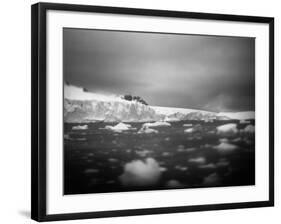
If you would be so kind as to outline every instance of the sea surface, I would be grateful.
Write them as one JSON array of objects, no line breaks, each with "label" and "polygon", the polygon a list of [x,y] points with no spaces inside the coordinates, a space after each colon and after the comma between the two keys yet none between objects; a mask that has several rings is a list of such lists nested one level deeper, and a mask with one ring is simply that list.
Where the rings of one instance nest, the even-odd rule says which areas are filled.
[{"label": "sea surface", "polygon": [[[248,125],[254,125],[254,119],[242,124],[237,120],[231,121],[216,121],[212,122],[190,121],[170,122],[171,126],[151,127],[156,133],[139,133],[144,123],[125,123],[131,125],[130,130],[120,131],[115,131],[106,127],[115,125],[118,123],[106,123],[102,122],[82,124],[64,123],[64,194],[102,193],[143,190],[154,190],[184,188],[217,187],[251,185],[255,185],[255,135],[244,131]],[[237,132],[219,133],[217,127],[228,123],[237,124]],[[186,130],[192,128],[190,132]]]}]

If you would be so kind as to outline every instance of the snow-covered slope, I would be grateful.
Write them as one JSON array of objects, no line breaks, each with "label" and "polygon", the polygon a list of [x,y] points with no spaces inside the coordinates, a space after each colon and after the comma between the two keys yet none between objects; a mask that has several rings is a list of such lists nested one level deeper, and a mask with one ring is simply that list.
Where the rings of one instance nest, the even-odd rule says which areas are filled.
[{"label": "snow-covered slope", "polygon": [[185,120],[202,120],[206,121],[221,120],[237,119],[239,120],[254,119],[254,112],[249,111],[245,112],[227,113],[218,113],[200,110],[181,108],[150,106],[146,105],[134,100],[130,101],[126,100],[120,96],[114,95],[107,95],[92,93],[82,88],[65,84],[64,89],[64,122],[79,123],[100,121],[111,122],[138,122],[161,121],[165,121],[169,122]]},{"label": "snow-covered slope", "polygon": [[205,113],[209,113],[211,112],[200,110],[192,109],[182,108],[168,107],[152,106],[150,107],[153,108],[157,113],[162,114],[168,116],[176,113],[187,114],[193,112],[200,112]]},{"label": "snow-covered slope", "polygon": [[153,109],[159,114],[165,115],[165,120],[168,121],[188,120],[202,120],[206,121],[219,120],[229,120],[230,118],[222,114],[221,114],[214,112],[193,109],[179,108],[166,107],[152,106]]},{"label": "snow-covered slope", "polygon": [[231,119],[244,120],[251,119],[255,119],[255,112],[253,111],[244,111],[242,112],[221,112],[217,114],[220,116],[225,116]]}]

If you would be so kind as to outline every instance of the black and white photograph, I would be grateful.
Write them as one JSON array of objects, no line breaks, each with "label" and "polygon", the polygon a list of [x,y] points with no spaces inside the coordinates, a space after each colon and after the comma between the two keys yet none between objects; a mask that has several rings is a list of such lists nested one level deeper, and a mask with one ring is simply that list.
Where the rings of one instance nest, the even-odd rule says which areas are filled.
[{"label": "black and white photograph", "polygon": [[64,28],[63,32],[64,122],[64,194],[78,194],[152,190],[255,185],[255,38],[188,34],[138,32],[128,31]]}]

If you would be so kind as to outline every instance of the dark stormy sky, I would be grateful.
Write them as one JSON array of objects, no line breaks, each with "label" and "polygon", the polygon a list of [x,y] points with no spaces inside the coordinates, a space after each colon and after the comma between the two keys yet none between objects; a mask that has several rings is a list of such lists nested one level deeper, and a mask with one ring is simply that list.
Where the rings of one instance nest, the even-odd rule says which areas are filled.
[{"label": "dark stormy sky", "polygon": [[248,38],[189,35],[161,34],[134,32],[125,32],[96,30],[74,29],[65,28],[63,37],[64,77],[67,82],[74,85],[84,87],[93,92],[108,94],[131,94],[140,96],[151,105],[201,109],[215,111],[233,111],[254,110],[255,66],[255,39]]}]

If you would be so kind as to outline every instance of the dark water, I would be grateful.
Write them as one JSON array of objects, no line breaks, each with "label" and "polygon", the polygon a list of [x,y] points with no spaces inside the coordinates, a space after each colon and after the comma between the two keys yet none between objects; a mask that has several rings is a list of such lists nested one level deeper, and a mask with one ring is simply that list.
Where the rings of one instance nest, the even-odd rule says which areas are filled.
[{"label": "dark water", "polygon": [[[174,188],[188,188],[249,185],[255,185],[255,147],[254,134],[240,132],[233,134],[221,135],[216,132],[216,126],[228,123],[237,123],[238,129],[243,130],[248,124],[240,124],[236,121],[218,121],[211,123],[207,123],[196,121],[192,122],[172,122],[170,127],[152,127],[159,133],[149,134],[139,134],[138,131],[143,123],[130,123],[133,129],[119,133],[105,129],[105,125],[117,125],[106,123],[89,123],[87,130],[72,130],[73,126],[85,124],[65,124],[64,157],[64,194],[71,194],[113,192],[141,190],[154,190]],[[196,131],[192,133],[183,133],[188,127],[184,127],[183,124],[191,124],[196,127]]]}]

